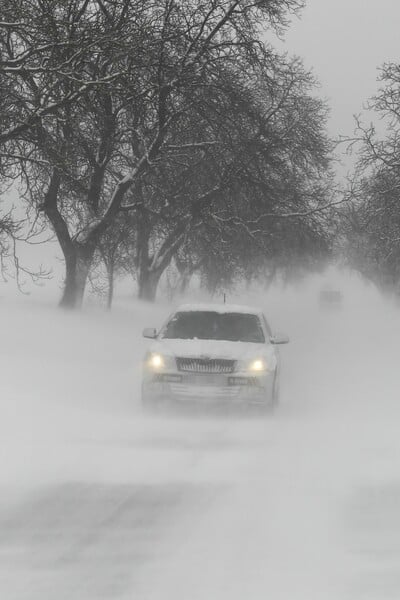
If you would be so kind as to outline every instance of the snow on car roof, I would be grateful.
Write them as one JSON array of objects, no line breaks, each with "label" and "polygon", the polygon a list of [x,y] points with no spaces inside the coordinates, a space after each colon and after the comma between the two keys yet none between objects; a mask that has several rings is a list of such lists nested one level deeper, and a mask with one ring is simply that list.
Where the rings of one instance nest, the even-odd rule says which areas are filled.
[{"label": "snow on car roof", "polygon": [[202,303],[197,303],[193,304],[185,304],[181,305],[176,308],[176,312],[188,312],[197,311],[225,313],[236,313],[253,314],[258,315],[262,313],[261,309],[257,307],[244,305],[234,304],[224,304]]}]

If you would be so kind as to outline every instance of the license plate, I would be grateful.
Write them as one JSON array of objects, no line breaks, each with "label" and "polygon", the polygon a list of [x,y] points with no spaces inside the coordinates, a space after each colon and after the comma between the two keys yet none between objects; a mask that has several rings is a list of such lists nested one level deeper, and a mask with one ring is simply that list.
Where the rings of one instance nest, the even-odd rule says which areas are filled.
[{"label": "license plate", "polygon": [[245,377],[239,377],[229,377],[228,380],[228,384],[234,386],[248,386],[249,384],[249,378]]},{"label": "license plate", "polygon": [[218,374],[202,374],[204,375],[197,374],[193,374],[195,375],[190,374],[184,378],[184,382],[190,385],[209,386],[215,386],[226,385],[226,377],[222,376]]}]

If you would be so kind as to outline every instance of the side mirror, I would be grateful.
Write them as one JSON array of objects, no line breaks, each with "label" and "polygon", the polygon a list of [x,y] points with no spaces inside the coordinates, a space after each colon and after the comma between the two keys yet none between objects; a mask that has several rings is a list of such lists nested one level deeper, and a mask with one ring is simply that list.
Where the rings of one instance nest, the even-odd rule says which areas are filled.
[{"label": "side mirror", "polygon": [[147,338],[154,339],[157,337],[157,330],[154,328],[145,328],[143,331],[143,337]]},{"label": "side mirror", "polygon": [[287,335],[280,333],[273,335],[270,338],[271,345],[272,344],[277,345],[281,344],[285,344],[289,342],[289,338]]}]

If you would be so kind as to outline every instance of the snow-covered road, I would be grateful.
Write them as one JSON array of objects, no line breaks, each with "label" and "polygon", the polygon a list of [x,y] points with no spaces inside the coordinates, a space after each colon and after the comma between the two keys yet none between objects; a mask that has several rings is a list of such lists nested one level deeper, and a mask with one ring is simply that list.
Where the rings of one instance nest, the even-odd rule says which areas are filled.
[{"label": "snow-covered road", "polygon": [[4,307],[0,315],[2,336],[1,353],[0,556],[0,598],[10,600],[226,600],[325,600],[398,599],[400,595],[400,406],[399,366],[400,310],[378,297],[374,291],[349,278],[341,281],[346,300],[342,312],[321,313],[317,307],[317,287],[245,297],[245,301],[263,305],[273,325],[291,335],[291,344],[283,350],[284,372],[281,409],[271,418],[215,417],[206,414],[148,418],[138,408],[138,363],[145,344],[139,336],[142,326],[157,326],[169,309],[137,305],[134,311],[121,308],[112,315],[62,315],[39,306]]}]

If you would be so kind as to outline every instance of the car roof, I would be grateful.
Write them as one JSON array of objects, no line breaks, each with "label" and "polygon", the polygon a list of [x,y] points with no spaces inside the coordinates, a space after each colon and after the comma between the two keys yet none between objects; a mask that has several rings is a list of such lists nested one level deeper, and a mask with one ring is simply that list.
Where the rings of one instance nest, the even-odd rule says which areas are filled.
[{"label": "car roof", "polygon": [[190,312],[194,311],[211,312],[215,312],[223,314],[226,313],[238,313],[260,315],[262,314],[262,310],[258,307],[251,306],[238,304],[224,304],[202,303],[193,303],[180,305],[176,308],[175,312]]}]

